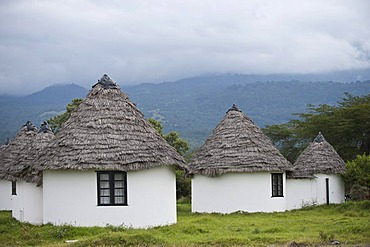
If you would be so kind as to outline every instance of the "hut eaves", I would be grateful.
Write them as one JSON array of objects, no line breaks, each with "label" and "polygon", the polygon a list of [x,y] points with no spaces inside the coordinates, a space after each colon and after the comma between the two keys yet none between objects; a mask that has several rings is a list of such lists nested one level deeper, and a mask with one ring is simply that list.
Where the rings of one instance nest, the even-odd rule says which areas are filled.
[{"label": "hut eaves", "polygon": [[271,171],[287,171],[291,169],[291,165],[280,153],[273,145],[267,136],[245,115],[234,104],[227,112],[222,120],[213,131],[204,144],[189,163],[189,174],[201,174],[206,176],[213,177],[230,172],[248,172]]},{"label": "hut eaves", "polygon": [[9,142],[2,150],[0,154],[0,179],[8,180],[11,181],[15,181],[19,180],[18,171],[23,170],[24,167],[19,164],[19,161],[26,155],[30,152],[32,145],[31,145],[37,133],[37,128],[28,120],[21,128],[14,139]]},{"label": "hut eaves", "polygon": [[70,118],[61,128],[56,137],[38,158],[35,169],[39,172],[47,169],[54,170],[63,169],[86,170],[90,169],[101,170],[113,170],[132,171],[165,165],[175,165],[186,169],[185,161],[160,135],[147,121],[144,116],[129,99],[126,94],[122,92],[117,84],[105,74],[92,88],[84,101],[71,114]]},{"label": "hut eaves", "polygon": [[315,178],[314,174],[322,173],[325,174],[342,174],[345,170],[345,163],[343,160],[335,150],[330,143],[327,142],[320,131],[316,137],[301,154],[293,165],[293,170],[289,175],[288,173],[288,178]]}]

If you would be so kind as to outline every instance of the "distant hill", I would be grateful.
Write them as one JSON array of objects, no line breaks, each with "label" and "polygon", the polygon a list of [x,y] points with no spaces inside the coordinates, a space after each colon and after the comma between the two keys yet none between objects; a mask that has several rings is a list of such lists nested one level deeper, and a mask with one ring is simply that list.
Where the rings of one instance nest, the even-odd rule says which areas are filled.
[{"label": "distant hill", "polygon": [[[193,147],[200,146],[230,107],[234,103],[260,127],[267,125],[282,123],[292,118],[292,113],[298,113],[305,112],[307,104],[329,104],[333,105],[348,92],[354,95],[370,94],[370,81],[344,83],[328,81],[316,82],[310,82],[309,79],[314,77],[299,75],[278,75],[272,76],[229,74],[224,75],[204,76],[185,79],[174,82],[165,82],[157,84],[143,84],[135,86],[123,87],[123,90],[145,115],[147,118],[152,117],[162,122],[164,126],[164,132],[175,131],[180,132],[181,136],[190,142]],[[7,137],[13,137],[21,125],[30,120],[39,126],[41,122],[63,112],[67,104],[74,98],[85,98],[88,92],[86,88],[73,84],[51,86],[33,94],[24,97],[0,96],[0,143],[4,142]],[[357,73],[353,74],[351,78],[364,77],[368,78],[365,72],[361,74]]]},{"label": "distant hill", "polygon": [[0,143],[4,143],[7,138],[13,138],[20,128],[26,121],[31,120],[38,128],[43,121],[60,114],[64,111],[67,104],[74,98],[85,98],[87,94],[87,89],[75,84],[68,84],[66,85],[56,85],[50,86],[38,92],[25,96],[19,97],[4,95],[0,95]]},{"label": "distant hill", "polygon": [[370,81],[346,83],[330,82],[271,81],[263,82],[251,82],[243,80],[243,75],[225,75],[210,77],[189,79],[158,84],[143,84],[133,87],[123,89],[129,95],[131,100],[136,103],[146,116],[160,120],[164,126],[164,132],[175,131],[180,132],[181,136],[189,141],[193,147],[200,146],[227,111],[234,103],[260,127],[267,125],[283,123],[293,118],[292,114],[305,112],[308,104],[329,104],[334,105],[348,92],[354,95],[362,95],[370,93]]}]

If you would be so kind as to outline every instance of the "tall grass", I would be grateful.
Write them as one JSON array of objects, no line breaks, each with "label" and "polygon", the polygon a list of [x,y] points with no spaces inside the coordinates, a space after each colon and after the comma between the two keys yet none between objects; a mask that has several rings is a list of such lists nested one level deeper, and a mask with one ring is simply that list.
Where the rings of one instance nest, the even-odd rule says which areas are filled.
[{"label": "tall grass", "polygon": [[[219,214],[191,214],[189,204],[178,204],[178,223],[173,225],[146,229],[134,229],[110,226],[104,227],[83,227],[42,225],[38,226],[21,223],[11,218],[10,212],[0,212],[0,246],[206,246],[210,245],[219,246],[237,246],[241,245],[252,246],[262,246],[273,245],[277,246],[306,245],[312,246],[330,244],[333,240],[337,240],[344,245],[370,244],[370,201],[362,202],[349,202],[337,205],[328,205],[308,207],[300,210],[278,213],[247,213],[239,212],[227,215]],[[79,240],[74,243],[66,243],[65,240]]]}]

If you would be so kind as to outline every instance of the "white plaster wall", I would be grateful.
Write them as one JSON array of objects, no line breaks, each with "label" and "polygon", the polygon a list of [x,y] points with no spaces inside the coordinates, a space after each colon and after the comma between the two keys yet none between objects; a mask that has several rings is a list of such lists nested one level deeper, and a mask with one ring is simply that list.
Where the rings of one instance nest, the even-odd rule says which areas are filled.
[{"label": "white plaster wall", "polygon": [[318,204],[325,204],[326,202],[326,178],[329,178],[329,203],[340,203],[344,202],[345,198],[345,193],[344,184],[343,180],[340,175],[334,174],[315,174],[313,175],[317,177],[317,183],[316,181],[317,186],[317,190]]},{"label": "white plaster wall", "polygon": [[340,203],[344,202],[345,198],[345,191],[344,184],[343,180],[340,175],[332,174],[313,174],[317,178],[311,179],[287,179],[287,208],[288,210],[300,208],[305,205],[314,205],[326,204],[326,178],[329,178],[329,203]]},{"label": "white plaster wall", "polygon": [[122,225],[137,228],[145,228],[149,227],[176,223],[176,193],[175,172],[173,167],[164,166],[146,170],[131,172],[127,172],[127,178],[128,206],[97,206],[97,176],[95,171],[82,171],[64,170],[52,171],[50,170],[44,171],[43,181],[44,197],[44,223],[52,223],[57,225],[68,224],[80,226],[105,226],[108,224],[118,226]]},{"label": "white plaster wall", "polygon": [[316,179],[287,179],[286,185],[287,197],[287,210],[298,209],[303,207],[304,206],[308,206],[312,205],[317,204],[318,200],[317,193],[316,188],[317,190]]},{"label": "white plaster wall", "polygon": [[11,210],[11,182],[6,180],[0,180],[0,210]]},{"label": "white plaster wall", "polygon": [[35,183],[29,183],[22,181],[17,181],[16,183],[17,195],[12,195],[12,216],[16,219],[22,222],[27,222],[33,224],[43,224],[43,210],[42,206],[43,198],[43,192],[41,187],[37,187]]},{"label": "white plaster wall", "polygon": [[230,213],[241,210],[241,211],[254,212],[264,212],[285,211],[286,207],[286,185],[285,172],[283,175],[284,180],[283,183],[284,197],[272,197],[271,173],[267,172],[260,172],[256,173],[227,173],[217,177],[212,178],[201,175],[195,175],[192,179],[192,212],[205,212],[210,213],[214,212],[223,213]]}]

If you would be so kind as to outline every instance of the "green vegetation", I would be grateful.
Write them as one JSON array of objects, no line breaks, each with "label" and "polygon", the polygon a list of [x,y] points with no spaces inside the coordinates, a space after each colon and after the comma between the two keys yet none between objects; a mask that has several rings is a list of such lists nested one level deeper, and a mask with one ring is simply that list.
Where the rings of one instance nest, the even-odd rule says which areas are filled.
[{"label": "green vegetation", "polygon": [[285,124],[268,126],[263,131],[270,137],[273,142],[292,163],[299,154],[318,133],[322,132],[325,138],[337,151],[344,160],[352,160],[358,155],[364,154],[369,155],[370,151],[370,94],[361,97],[345,94],[345,97],[339,101],[337,106],[333,106],[325,104],[318,106],[310,105],[307,113],[294,114],[300,118],[292,120]]},{"label": "green vegetation", "polygon": [[[288,212],[276,213],[249,213],[237,212],[229,215],[215,214],[191,214],[189,204],[178,204],[178,223],[174,225],[144,229],[134,229],[123,227],[108,226],[104,227],[75,227],[67,225],[61,226],[53,226],[49,224],[40,226],[21,223],[11,218],[10,212],[4,211],[0,213],[0,246],[88,246],[206,246],[210,245],[219,246],[243,245],[252,246],[265,246],[273,244],[277,246],[288,246],[294,242],[298,245],[303,244],[312,246],[325,244],[329,245],[332,240],[337,240],[344,245],[370,244],[370,200],[361,202],[347,202],[343,204],[316,206]],[[74,243],[68,243],[67,240],[79,240]]]},{"label": "green vegetation", "polygon": [[71,103],[69,103],[66,107],[66,112],[65,112],[60,115],[53,117],[48,120],[47,121],[54,133],[57,133],[60,129],[63,123],[65,123],[69,118],[73,110],[74,110],[82,103],[83,99],[77,98],[75,99],[73,99]]},{"label": "green vegetation", "polygon": [[[169,144],[176,149],[176,150],[180,155],[185,156],[185,155],[190,156],[187,152],[189,149],[189,143],[185,140],[181,138],[179,133],[173,131],[167,134],[163,134],[163,126],[160,121],[156,120],[152,118],[149,118],[148,121],[152,127],[158,131],[158,132],[167,142]],[[176,195],[177,199],[190,200],[191,188],[191,183],[190,178],[185,178],[185,171],[177,168],[176,171]]]},{"label": "green vegetation", "polygon": [[363,155],[358,155],[357,158],[352,161],[348,161],[346,164],[346,172],[343,176],[346,186],[349,190],[348,192],[352,200],[363,200],[370,197],[370,155],[366,156],[365,154]]},{"label": "green vegetation", "polygon": [[350,195],[352,199],[364,199],[370,195],[370,127],[370,94],[361,97],[352,95],[347,93],[344,98],[337,102],[337,106],[333,106],[325,104],[317,107],[310,104],[307,113],[296,114],[299,118],[290,121],[284,124],[267,126],[264,131],[287,159],[293,163],[299,155],[312,139],[315,138],[318,132],[322,132],[325,138],[335,149],[346,162],[347,171],[343,176],[346,183],[346,192]]}]

